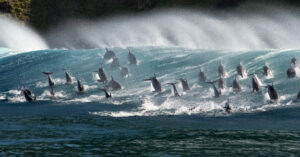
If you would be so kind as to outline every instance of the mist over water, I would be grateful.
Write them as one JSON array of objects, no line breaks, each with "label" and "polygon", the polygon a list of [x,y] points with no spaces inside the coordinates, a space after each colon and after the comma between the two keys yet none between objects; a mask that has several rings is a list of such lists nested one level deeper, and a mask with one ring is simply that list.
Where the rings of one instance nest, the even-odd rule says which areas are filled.
[{"label": "mist over water", "polygon": [[48,48],[47,44],[42,37],[35,32],[30,28],[24,24],[12,19],[13,18],[8,18],[0,14],[0,47],[3,47],[8,48],[12,50],[29,51],[46,49]]},{"label": "mist over water", "polygon": [[72,48],[86,48],[109,47],[123,47],[134,46],[138,47],[147,46],[176,46],[189,48],[212,49],[227,49],[236,50],[245,49],[249,50],[258,49],[294,49],[299,48],[300,36],[300,29],[297,28],[300,26],[299,14],[294,10],[282,9],[274,7],[263,7],[256,12],[242,11],[237,11],[229,13],[223,13],[219,12],[215,13],[177,9],[151,12],[138,16],[126,16],[107,18],[103,20],[96,21],[70,20],[50,32],[48,36],[50,43],[54,46]]}]

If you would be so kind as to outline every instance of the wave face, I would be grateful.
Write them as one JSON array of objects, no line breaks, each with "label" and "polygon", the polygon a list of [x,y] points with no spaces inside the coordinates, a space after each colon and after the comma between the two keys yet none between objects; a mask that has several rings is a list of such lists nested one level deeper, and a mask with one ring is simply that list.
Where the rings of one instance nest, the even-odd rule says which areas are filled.
[{"label": "wave face", "polygon": [[30,51],[37,50],[48,49],[48,47],[46,43],[43,39],[42,37],[41,37],[31,29],[23,24],[10,18],[5,17],[0,14],[0,35],[1,33],[0,40],[0,47],[3,47],[8,48],[15,51]]},{"label": "wave face", "polygon": [[[106,99],[103,92],[98,89],[104,85],[97,82],[97,76],[92,72],[98,69],[103,61],[104,49],[86,50],[49,50],[24,53],[2,58],[0,60],[0,130],[3,134],[0,144],[0,150],[4,156],[25,154],[29,151],[41,154],[57,155],[57,152],[69,156],[81,154],[100,154],[109,156],[113,154],[133,156],[139,154],[143,156],[145,152],[159,156],[185,155],[190,154],[194,156],[233,156],[248,155],[255,156],[279,154],[285,156],[295,156],[299,154],[300,116],[299,102],[293,102],[299,89],[299,77],[287,80],[286,73],[290,60],[294,56],[300,59],[299,50],[231,51],[215,51],[179,48],[141,47],[139,48],[130,48],[139,60],[138,66],[127,65],[127,49],[113,48],[119,58],[121,64],[129,67],[130,74],[129,78],[124,79],[120,77],[118,69],[110,69],[110,63],[105,62],[103,66],[108,76],[112,76],[123,85],[123,89],[119,91],[112,91],[113,99]],[[255,72],[263,85],[274,83],[281,99],[276,103],[270,103],[265,88],[256,94],[251,92],[251,77],[243,79],[237,78],[242,86],[242,92],[234,93],[229,87],[236,73],[235,68],[240,60],[245,67],[248,74]],[[223,95],[219,98],[213,98],[213,91],[211,85],[198,83],[198,74],[200,67],[207,75],[209,81],[217,78],[217,67],[220,59],[223,63],[227,72],[226,77],[226,89],[222,91]],[[87,91],[83,94],[77,93],[76,83],[65,85],[64,73],[63,68],[67,69],[74,78],[80,79],[84,84]],[[180,84],[176,85],[181,98],[174,97],[171,87],[167,83],[177,81],[181,76],[188,80],[191,90],[184,93]],[[152,92],[151,83],[141,81],[155,73],[164,88],[162,94],[156,94]],[[36,95],[38,101],[30,103],[24,101],[19,89],[24,86],[32,90]],[[55,84],[56,98],[52,98],[47,84],[47,78],[42,71],[52,71]],[[265,62],[270,66],[273,75],[268,78],[262,77],[261,72]],[[232,105],[232,114],[227,114],[223,108],[228,97]],[[300,74],[299,68],[296,73]]]},{"label": "wave face", "polygon": [[[143,47],[145,48],[132,48],[132,52],[134,52],[139,60],[138,66],[127,65],[127,49],[113,48],[119,58],[121,65],[129,66],[130,77],[126,79],[122,78],[119,73],[119,69],[112,69],[109,63],[104,64],[104,68],[108,76],[112,76],[123,85],[123,90],[117,91],[112,91],[113,99],[107,100],[99,89],[103,84],[97,83],[97,75],[91,72],[97,70],[103,61],[102,57],[105,50],[101,49],[89,50],[55,50],[39,51],[2,58],[1,63],[1,82],[7,82],[4,84],[0,84],[0,88],[2,92],[2,97],[8,99],[8,103],[25,103],[24,97],[20,95],[19,87],[25,86],[33,90],[37,95],[38,100],[52,104],[84,104],[88,103],[97,104],[108,104],[112,107],[101,111],[90,111],[89,113],[94,115],[118,117],[139,116],[178,115],[185,115],[222,116],[227,116],[223,109],[227,98],[232,102],[233,109],[233,113],[254,113],[279,108],[286,106],[295,105],[294,100],[299,89],[299,78],[287,79],[286,71],[289,67],[290,59],[294,56],[300,58],[299,51],[295,50],[279,51],[281,50],[255,51],[245,52],[195,50],[178,48]],[[274,84],[280,95],[280,99],[278,103],[269,103],[266,89],[262,88],[259,93],[252,93],[251,84],[251,77],[243,78],[239,78],[242,88],[242,93],[234,93],[230,87],[236,74],[235,69],[240,60],[245,67],[248,74],[257,73],[262,85]],[[215,99],[211,84],[198,83],[198,72],[201,67],[207,75],[208,80],[215,80],[217,77],[217,69],[219,61],[222,61],[227,71],[226,82],[227,88],[222,91],[223,97]],[[67,68],[74,78],[80,79],[85,85],[87,90],[85,94],[78,95],[77,91],[76,83],[70,86],[64,85],[65,81],[63,68]],[[180,98],[174,98],[171,87],[167,83],[172,82],[176,82],[180,78],[186,78],[191,86],[191,91],[183,92],[180,82],[176,85],[181,96]],[[152,76],[155,72],[164,89],[163,94],[153,94],[150,82],[143,82],[142,80]],[[51,99],[50,93],[47,84],[47,77],[41,73],[43,71],[50,71],[54,72],[53,77],[57,87],[55,88],[57,99]],[[261,72],[265,62],[270,66],[272,72],[272,76],[267,78],[263,77]],[[112,110],[113,106],[119,106],[117,110]],[[295,70],[300,74],[300,69]]]},{"label": "wave face", "polygon": [[173,10],[157,11],[138,16],[127,16],[107,18],[106,20],[93,21],[93,22],[77,20],[70,20],[64,24],[50,32],[47,38],[53,47],[78,48],[118,47],[139,46],[176,46],[188,48],[215,49],[245,50],[264,49],[273,49],[300,48],[299,44],[300,40],[300,31],[298,27],[300,24],[299,12],[295,9],[282,9],[274,7],[256,7],[251,8],[258,11],[254,12],[250,9],[242,9],[228,13],[222,13],[218,12],[212,13],[202,11],[192,11],[179,9]]}]

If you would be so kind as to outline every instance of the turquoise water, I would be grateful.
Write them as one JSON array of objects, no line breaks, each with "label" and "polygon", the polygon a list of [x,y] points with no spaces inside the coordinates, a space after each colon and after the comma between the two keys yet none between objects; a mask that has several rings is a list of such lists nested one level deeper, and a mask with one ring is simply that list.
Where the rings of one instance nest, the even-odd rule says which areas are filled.
[{"label": "turquoise water", "polygon": [[[243,51],[188,49],[175,47],[134,47],[130,49],[140,61],[137,66],[127,64],[127,49],[113,48],[122,65],[126,65],[130,72],[129,78],[122,78],[119,74],[119,69],[112,69],[109,62],[105,62],[103,66],[108,76],[112,76],[123,85],[123,89],[119,91],[112,91],[113,99],[106,99],[103,92],[98,89],[104,85],[97,82],[97,76],[93,71],[97,70],[103,61],[104,49],[82,50],[46,50],[22,53],[18,52],[9,53],[8,49],[0,49],[0,149],[1,155],[98,155],[107,156],[112,155],[121,156],[125,155],[132,156],[224,156],[296,156],[300,155],[300,110],[299,103],[294,101],[299,90],[299,77],[287,80],[286,71],[289,67],[290,59],[295,56],[300,59],[299,50],[277,50]],[[263,85],[273,83],[278,91],[280,98],[277,103],[270,103],[266,89],[262,89],[259,93],[251,93],[251,76],[238,79],[242,86],[242,92],[234,93],[230,87],[236,73],[235,69],[240,61],[245,67],[248,74],[256,72]],[[200,67],[206,73],[208,80],[216,80],[218,64],[221,59],[227,72],[226,79],[227,88],[223,90],[221,98],[214,98],[211,85],[198,82],[198,74]],[[83,82],[87,90],[84,94],[77,93],[76,82],[69,86],[65,85],[64,68],[68,70],[74,79],[78,78]],[[174,97],[171,87],[167,83],[176,81],[180,77],[186,78],[190,84],[191,90],[184,93],[180,84],[176,85],[181,97]],[[141,81],[155,74],[165,90],[160,95],[152,92],[151,83]],[[51,96],[47,85],[47,78],[42,71],[52,71],[55,84],[56,99]],[[38,97],[36,102],[26,102],[19,90],[24,86],[28,88]],[[261,72],[264,62],[268,64],[272,71],[272,76],[267,78],[263,77]],[[223,108],[229,97],[232,107],[232,113],[226,113]],[[300,74],[299,68],[295,70]]]}]

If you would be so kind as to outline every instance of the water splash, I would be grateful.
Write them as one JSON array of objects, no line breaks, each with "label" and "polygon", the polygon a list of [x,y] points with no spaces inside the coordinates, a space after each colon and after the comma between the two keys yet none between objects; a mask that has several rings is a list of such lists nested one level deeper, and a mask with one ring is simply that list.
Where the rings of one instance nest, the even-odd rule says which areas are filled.
[{"label": "water splash", "polygon": [[0,47],[3,47],[8,48],[12,50],[23,51],[32,51],[37,50],[48,49],[48,47],[46,43],[43,39],[42,37],[41,37],[29,27],[11,18],[8,18],[0,14],[0,34],[1,32],[0,39]]},{"label": "water splash", "polygon": [[[124,47],[133,46],[137,47],[142,46],[176,46],[188,48],[215,49],[270,49],[299,48],[300,36],[300,30],[296,28],[300,23],[299,17],[296,13],[287,9],[271,8],[266,7],[261,10],[267,10],[269,11],[252,12],[247,12],[237,11],[233,13],[225,13],[223,14],[184,10],[180,9],[174,10],[157,11],[138,16],[126,16],[109,18],[93,22],[76,20],[76,22],[70,20],[50,33],[49,38],[55,46],[75,48],[90,47]],[[272,14],[268,13],[272,10]]]}]

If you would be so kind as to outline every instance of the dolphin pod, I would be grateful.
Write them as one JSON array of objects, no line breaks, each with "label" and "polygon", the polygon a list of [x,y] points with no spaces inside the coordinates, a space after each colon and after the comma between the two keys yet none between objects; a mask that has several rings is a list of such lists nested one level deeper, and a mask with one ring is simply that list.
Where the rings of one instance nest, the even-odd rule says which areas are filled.
[{"label": "dolphin pod", "polygon": [[[223,64],[219,61],[218,74],[218,79],[214,81],[210,82],[206,82],[207,78],[204,72],[200,69],[198,76],[199,80],[202,82],[208,83],[212,85],[214,93],[215,98],[221,97],[222,93],[221,89],[225,89],[225,82],[224,78],[225,74],[225,69]],[[111,76],[111,80],[108,81],[106,74],[102,65],[97,72],[100,78],[98,82],[106,83],[103,89],[99,89],[105,93],[105,97],[108,98],[112,97],[111,93],[107,93],[109,89],[116,90],[122,90],[122,85]],[[236,75],[233,81],[231,86],[235,92],[240,92],[242,88],[236,77],[237,76],[245,77],[245,69],[240,61],[236,69]],[[267,88],[267,92],[271,100],[275,102],[279,100],[279,95],[274,85],[261,86],[263,87]],[[154,76],[143,80],[146,81],[150,81],[154,89],[154,92],[162,92],[162,87],[160,82],[154,73]],[[290,66],[287,71],[288,78],[296,77],[297,58],[293,57],[290,62]],[[252,84],[252,92],[259,92],[261,87],[260,83],[256,74],[253,73],[251,78]],[[55,96],[54,90],[55,84],[51,76],[54,72],[43,72],[43,74],[47,75],[48,82],[48,86],[50,87],[52,96]],[[36,96],[28,89],[22,89],[21,91],[27,101],[36,101]],[[117,60],[118,66],[120,66],[120,75],[123,77],[130,74],[128,68],[120,65],[118,60]],[[181,82],[182,90],[185,91],[191,90],[190,89],[187,79],[179,78]],[[106,49],[106,52],[103,59],[117,59],[117,58],[114,52]],[[135,64],[136,66],[137,61],[136,57],[129,50],[127,58],[130,64]],[[269,66],[265,63],[262,69],[263,76],[269,76],[271,72]],[[73,82],[72,78],[69,72],[64,69],[65,71],[66,84],[69,85]],[[77,78],[77,88],[79,92],[84,92],[85,90],[84,86],[81,81]],[[174,95],[176,97],[180,96],[177,90],[176,85],[178,83],[167,83],[173,87]],[[225,108],[226,112],[231,112],[231,107],[228,99]],[[300,100],[300,90],[297,94],[297,100]],[[218,89],[215,84],[218,81]]]}]

